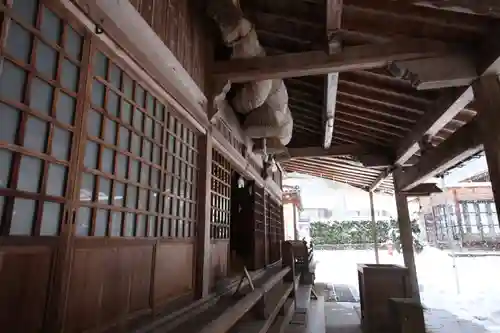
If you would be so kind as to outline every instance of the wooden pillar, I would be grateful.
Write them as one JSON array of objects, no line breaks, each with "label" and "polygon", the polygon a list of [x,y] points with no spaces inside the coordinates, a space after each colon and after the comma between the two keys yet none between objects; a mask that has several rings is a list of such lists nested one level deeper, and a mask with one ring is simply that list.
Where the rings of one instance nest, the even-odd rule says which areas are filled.
[{"label": "wooden pillar", "polygon": [[398,220],[398,224],[400,232],[400,238],[405,267],[408,269],[412,296],[415,300],[420,301],[419,288],[418,284],[413,245],[413,238],[411,224],[411,220],[409,214],[407,198],[399,189],[401,170],[397,170],[393,174]]},{"label": "wooden pillar", "polygon": [[378,233],[375,215],[374,204],[373,192],[369,190],[370,206],[371,214],[372,228],[373,240],[375,257],[376,261],[376,264],[379,264],[378,243],[377,238],[377,233]]},{"label": "wooden pillar", "polygon": [[478,135],[482,135],[483,144],[488,166],[489,174],[497,212],[500,212],[500,132],[498,129],[498,118],[500,114],[500,85],[497,74],[479,78],[473,85],[478,120],[479,128]]},{"label": "wooden pillar", "polygon": [[204,136],[200,136],[198,145],[199,149],[198,206],[197,234],[196,245],[196,259],[195,268],[196,266],[195,290],[197,298],[203,298],[209,294],[210,272],[210,253],[211,249],[210,232],[211,186],[212,149],[212,138],[210,133]]},{"label": "wooden pillar", "polygon": [[293,213],[293,220],[294,236],[293,240],[298,240],[299,236],[298,234],[297,221],[298,206],[294,203],[292,203]]}]

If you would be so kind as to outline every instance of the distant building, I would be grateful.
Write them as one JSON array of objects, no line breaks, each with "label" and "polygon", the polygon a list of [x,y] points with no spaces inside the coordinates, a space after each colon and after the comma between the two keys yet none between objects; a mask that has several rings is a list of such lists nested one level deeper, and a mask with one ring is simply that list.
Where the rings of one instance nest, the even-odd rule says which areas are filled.
[{"label": "distant building", "polygon": [[441,193],[434,194],[428,197],[419,198],[421,210],[420,215],[424,222],[427,239],[432,244],[445,245],[451,242],[460,244],[464,246],[476,246],[482,244],[500,244],[500,229],[491,186],[490,182],[471,182],[472,179],[487,179],[482,172],[475,177],[468,178],[466,182],[446,186]]}]

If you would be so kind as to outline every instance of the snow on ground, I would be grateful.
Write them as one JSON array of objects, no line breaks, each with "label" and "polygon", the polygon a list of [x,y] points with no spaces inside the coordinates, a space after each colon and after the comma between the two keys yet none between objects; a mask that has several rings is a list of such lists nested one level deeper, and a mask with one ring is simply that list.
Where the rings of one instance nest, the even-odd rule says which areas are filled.
[{"label": "snow on ground", "polygon": [[[431,332],[476,333],[500,333],[500,287],[497,280],[500,275],[500,256],[480,257],[465,257],[455,258],[455,267],[453,258],[449,256],[449,252],[443,251],[427,246],[422,253],[416,255],[416,263],[422,301],[428,310],[426,321]],[[348,284],[357,289],[357,263],[375,263],[374,250],[340,250],[338,251],[314,251],[316,263],[316,282]],[[402,255],[395,252],[393,256],[388,255],[387,250],[380,250],[380,263],[404,264]],[[442,326],[446,326],[446,330],[441,330]]]}]

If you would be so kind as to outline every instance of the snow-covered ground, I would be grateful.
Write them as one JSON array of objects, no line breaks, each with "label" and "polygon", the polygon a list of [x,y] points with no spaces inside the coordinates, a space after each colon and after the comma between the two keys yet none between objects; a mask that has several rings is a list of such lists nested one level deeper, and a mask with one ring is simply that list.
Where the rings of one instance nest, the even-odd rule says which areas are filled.
[{"label": "snow-covered ground", "polygon": [[[426,321],[431,332],[470,333],[500,333],[500,256],[482,257],[461,257],[455,259],[455,269],[453,265],[453,258],[449,256],[447,252],[430,247],[426,247],[423,252],[416,256],[416,263],[422,301],[427,309]],[[315,251],[315,258],[317,262],[316,275],[316,282],[348,284],[357,289],[357,263],[375,263],[374,251],[354,250],[345,251]],[[391,257],[386,250],[380,250],[380,263],[386,263],[403,264],[403,256],[395,252]]]}]

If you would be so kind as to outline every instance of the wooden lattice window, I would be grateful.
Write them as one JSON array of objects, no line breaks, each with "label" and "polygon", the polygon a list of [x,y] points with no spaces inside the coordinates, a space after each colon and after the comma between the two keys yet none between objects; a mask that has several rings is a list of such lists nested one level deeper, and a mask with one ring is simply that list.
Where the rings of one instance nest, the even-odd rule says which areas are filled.
[{"label": "wooden lattice window", "polygon": [[282,207],[273,199],[268,195],[266,195],[266,206],[268,233],[268,241],[269,257],[271,262],[278,261],[281,257],[281,242],[284,237],[283,230]]},{"label": "wooden lattice window", "polygon": [[265,250],[266,223],[265,200],[265,193],[264,189],[256,185],[254,187],[254,246],[253,250],[254,256],[254,269],[258,269],[263,267],[266,263]]},{"label": "wooden lattice window", "polygon": [[0,70],[0,221],[2,235],[43,236],[54,236],[60,233],[69,190],[68,182],[70,171],[73,173],[71,147],[77,133],[76,122],[78,117],[76,108],[80,82],[81,63],[84,46],[83,30],[72,26],[59,15],[36,0],[15,0],[5,7],[0,5],[2,20],[1,42],[2,48],[2,62]]},{"label": "wooden lattice window", "polygon": [[90,105],[85,115],[86,129],[85,151],[80,187],[80,207],[78,211],[76,234],[82,236],[163,237],[189,238],[194,236],[194,227],[196,211],[196,182],[197,140],[193,131],[184,126],[170,111],[167,107],[122,69],[105,56],[102,52],[96,51],[93,57]]},{"label": "wooden lattice window", "polygon": [[217,150],[213,149],[211,177],[211,217],[210,222],[211,224],[210,235],[212,239],[229,239],[230,235],[230,217],[231,173],[231,166],[229,161],[220,154]]}]

